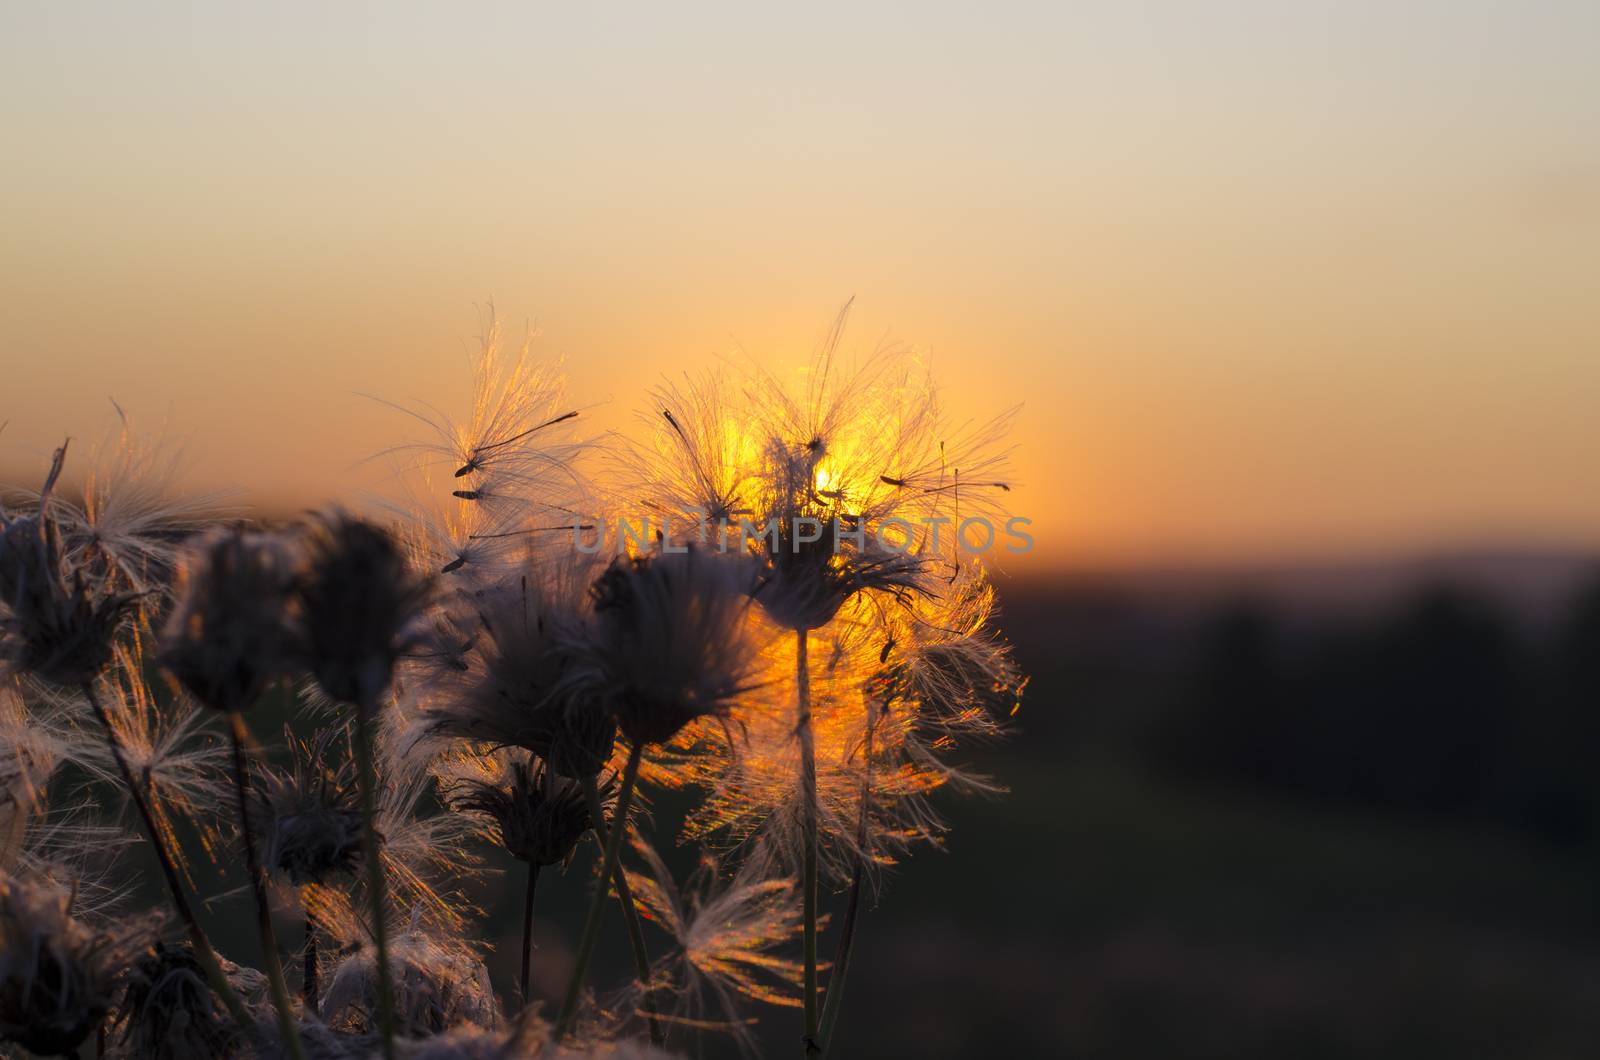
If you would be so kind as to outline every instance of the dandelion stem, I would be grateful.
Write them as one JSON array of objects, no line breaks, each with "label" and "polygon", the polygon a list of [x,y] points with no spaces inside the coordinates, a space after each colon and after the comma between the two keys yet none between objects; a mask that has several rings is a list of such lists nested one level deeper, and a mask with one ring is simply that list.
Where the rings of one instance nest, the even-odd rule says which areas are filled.
[{"label": "dandelion stem", "polygon": [[832,1039],[833,1031],[842,1003],[843,992],[852,949],[866,864],[870,855],[868,848],[872,790],[873,738],[877,719],[869,713],[864,746],[865,777],[862,788],[854,867],[841,932],[824,997],[821,1019],[821,1044],[825,1052]]},{"label": "dandelion stem", "polygon": [[852,873],[852,879],[834,960],[831,967],[820,1020],[821,1045],[825,1051],[830,1042],[841,1004],[854,937],[864,873],[864,860],[859,857]]},{"label": "dandelion stem", "polygon": [[573,972],[554,1031],[553,1040],[558,1043],[566,1037],[575,1019],[584,980],[596,943],[609,889],[607,881],[611,879],[619,860],[622,837],[626,830],[625,824],[632,800],[642,757],[642,746],[636,743],[632,748],[624,772],[616,809],[617,827],[611,828],[606,839],[598,890],[590,905]]},{"label": "dandelion stem", "polygon": [[394,1060],[394,1028],[392,972],[388,961],[388,943],[385,910],[385,873],[381,858],[380,838],[376,825],[376,793],[377,781],[374,760],[373,717],[374,705],[367,696],[356,704],[356,737],[355,746],[363,827],[362,840],[372,917],[372,932],[376,950],[379,1025],[382,1042],[382,1054],[385,1060]]},{"label": "dandelion stem", "polygon": [[248,764],[245,749],[250,737],[242,713],[232,710],[229,714],[231,726],[232,761],[239,819],[257,915],[257,921],[270,988],[285,1048],[292,1060],[305,1060],[277,947],[265,877],[259,858],[250,819]]},{"label": "dandelion stem", "polygon": [[520,980],[523,1004],[527,1005],[530,998],[530,987],[533,925],[536,891],[540,868],[539,863],[530,861],[528,867],[523,923]]},{"label": "dandelion stem", "polygon": [[[641,989],[641,1004],[646,1013],[652,1045],[662,1046],[666,1043],[660,1027],[655,1003],[650,991],[651,973],[648,954],[637,910],[620,856],[612,875],[634,959],[636,975]],[[608,843],[608,833],[604,820],[604,809],[594,777],[584,777],[583,785],[596,835],[603,847]],[[626,823],[619,815],[620,826],[626,831]]]},{"label": "dandelion stem", "polygon": [[313,1014],[317,1014],[319,1007],[319,958],[316,920],[308,909],[304,918],[305,950],[303,960],[302,998],[306,1009]]},{"label": "dandelion stem", "polygon": [[797,731],[800,741],[802,814],[804,852],[803,863],[804,979],[805,1056],[810,1057],[821,1055],[818,1018],[817,926],[818,914],[818,817],[814,736],[812,724],[808,656],[808,629],[797,630],[796,678],[797,684]]},{"label": "dandelion stem", "polygon": [[193,951],[211,986],[239,1027],[247,1031],[255,1024],[230,985],[183,889],[175,864],[121,747],[110,719],[91,682],[84,682],[82,690],[104,731],[110,749],[150,840],[169,890],[175,908],[188,931]]}]

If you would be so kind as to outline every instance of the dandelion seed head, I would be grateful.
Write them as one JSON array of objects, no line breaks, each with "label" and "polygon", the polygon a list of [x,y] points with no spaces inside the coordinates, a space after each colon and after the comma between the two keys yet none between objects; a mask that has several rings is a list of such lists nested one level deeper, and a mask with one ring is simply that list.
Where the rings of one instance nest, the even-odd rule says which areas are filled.
[{"label": "dandelion seed head", "polygon": [[[465,889],[480,872],[480,860],[469,843],[474,834],[471,822],[459,814],[440,810],[435,795],[432,756],[399,753],[407,738],[404,696],[383,713],[377,744],[378,779],[376,831],[382,838],[380,853],[386,884],[386,919],[393,931],[436,931],[447,937],[459,932],[478,911]],[[304,883],[302,893],[309,915],[344,947],[355,948],[370,944],[371,910],[364,872],[348,876],[337,868],[321,882]],[[319,797],[338,814],[356,806],[354,771],[348,752],[351,738],[348,724],[339,724],[318,734],[323,747],[300,755],[302,762],[322,761],[322,777],[331,777],[340,794],[328,789]],[[322,782],[308,770],[296,787],[316,789]],[[342,822],[328,826],[336,830],[344,828]]]},{"label": "dandelion seed head", "polygon": [[[499,1005],[483,963],[474,952],[458,940],[423,930],[410,930],[390,941],[389,957],[394,977],[396,1032],[415,1039],[440,1034],[463,1025],[490,1030],[500,1023]],[[329,979],[322,1004],[322,1016],[329,1025],[344,1032],[370,1033],[377,1000],[375,950],[364,946],[340,960]]]},{"label": "dandelion seed head", "polygon": [[582,786],[561,776],[546,775],[543,767],[523,758],[510,762],[501,781],[463,779],[448,792],[452,806],[459,812],[474,813],[488,820],[495,838],[514,858],[533,865],[564,864],[593,825]]},{"label": "dandelion seed head", "polygon": [[1013,713],[1026,685],[1007,644],[990,629],[998,605],[994,588],[981,564],[972,562],[964,563],[939,594],[920,598],[901,608],[890,609],[885,616],[886,632],[896,646],[893,659],[884,659],[879,675],[889,674],[906,681],[906,691],[919,707],[919,727],[951,736],[990,737],[999,734],[998,720]]},{"label": "dandelion seed head", "polygon": [[91,579],[82,567],[70,563],[63,546],[60,523],[53,513],[52,490],[60,474],[66,454],[66,446],[57,449],[35,512],[10,516],[0,510],[0,654],[15,670],[57,685],[71,687],[95,677],[109,662],[115,637],[136,604],[136,594],[112,591],[104,578]]},{"label": "dandelion seed head", "polygon": [[[112,401],[117,414],[117,429],[91,447],[79,501],[56,495],[51,504],[59,521],[66,559],[118,589],[141,593],[146,604],[156,602],[169,583],[180,543],[224,513],[226,493],[185,491],[177,485],[186,467],[182,447],[164,433],[149,435],[139,432],[123,409]],[[30,493],[38,508],[49,490]]]},{"label": "dandelion seed head", "polygon": [[0,874],[0,1041],[15,1043],[32,1052],[52,1056],[73,1054],[101,1022],[114,1004],[116,980],[122,969],[150,945],[153,924],[143,921],[96,929],[71,915],[69,894],[50,885]]},{"label": "dandelion seed head", "polygon": [[161,662],[199,703],[218,711],[238,711],[251,706],[288,664],[287,610],[294,574],[290,552],[278,537],[234,528],[210,531],[193,545],[179,571],[177,603],[165,627],[159,654]]},{"label": "dandelion seed head", "polygon": [[467,669],[458,679],[441,681],[423,715],[430,733],[497,746],[517,746],[538,755],[556,775],[580,779],[595,776],[611,758],[617,723],[592,700],[575,695],[577,659],[573,644],[580,637],[579,588],[569,576],[551,578],[539,567],[524,567],[519,575],[466,601],[475,615],[474,650],[466,657]]},{"label": "dandelion seed head", "polygon": [[352,871],[361,856],[360,812],[319,805],[304,811],[282,814],[277,817],[270,841],[272,867],[297,885],[322,881],[335,873]]},{"label": "dandelion seed head", "polygon": [[[850,544],[837,518],[809,505],[792,510],[819,513],[785,517],[768,553],[768,566],[755,591],[755,598],[775,622],[789,630],[819,629],[829,624],[849,600],[859,593],[878,592],[907,596],[918,590],[927,567],[922,557],[879,545],[871,536],[862,544]],[[821,526],[821,536],[810,542],[795,532],[796,517],[815,519]]]},{"label": "dandelion seed head", "polygon": [[574,437],[582,412],[566,402],[561,364],[534,361],[529,341],[508,357],[500,324],[491,305],[487,311],[473,365],[473,390],[469,414],[461,421],[428,403],[402,404],[383,402],[406,414],[425,429],[425,437],[390,449],[384,454],[402,460],[402,474],[415,470],[430,478],[444,478],[461,509],[482,508],[488,521],[542,521],[578,510],[590,490],[578,464],[589,444]]},{"label": "dandelion seed head", "polygon": [[[153,949],[139,956],[129,969],[113,1021],[119,1028],[116,1041],[127,1056],[155,1060],[189,1060],[196,1057],[222,1057],[233,1055],[242,1043],[242,1033],[210,987],[201,966],[188,944],[170,947],[158,942]],[[261,984],[246,977],[262,978],[234,966],[230,979],[243,994],[260,993]]]},{"label": "dandelion seed head", "polygon": [[[221,846],[220,832],[232,823],[221,808],[227,806],[229,749],[208,730],[211,712],[185,697],[157,696],[146,680],[149,667],[142,636],[131,636],[116,646],[111,665],[97,682],[97,692],[124,757],[137,780],[148,790],[148,808],[175,858],[181,865],[186,847],[177,842],[173,823],[182,818],[195,828],[208,855]],[[104,774],[115,781],[121,778],[108,769]]]},{"label": "dandelion seed head", "polygon": [[396,661],[406,647],[406,638],[425,599],[429,584],[410,569],[392,537],[377,525],[334,510],[315,518],[307,527],[307,559],[297,590],[302,651],[312,674],[330,698],[347,703],[374,702],[390,683]]},{"label": "dandelion seed head", "polygon": [[730,1034],[746,1050],[755,1019],[747,1013],[751,1002],[787,1007],[800,1006],[802,965],[787,954],[803,929],[800,896],[793,880],[771,873],[776,864],[759,847],[731,873],[708,855],[681,888],[650,844],[635,836],[634,851],[644,863],[643,871],[629,871],[630,885],[641,911],[671,935],[677,948],[658,960],[652,977],[653,995],[666,1000],[665,1019],[678,1026]]},{"label": "dandelion seed head", "polygon": [[[959,741],[998,734],[995,712],[964,681],[993,681],[1007,669],[977,669],[976,662],[1007,661],[1001,645],[973,647],[931,623],[939,613],[934,599],[923,600],[914,621],[903,605],[880,606],[858,598],[826,629],[808,636],[811,720],[816,779],[816,814],[822,870],[836,880],[847,880],[858,863],[872,870],[892,864],[916,843],[938,842],[945,827],[929,801],[935,791],[950,786],[977,792],[995,791],[993,784],[949,761]],[[736,739],[705,742],[683,768],[686,782],[704,789],[704,798],[686,820],[684,838],[746,853],[758,844],[788,869],[798,870],[805,845],[805,807],[800,788],[801,757],[792,690],[785,696],[747,698],[729,719]],[[764,638],[762,680],[779,687],[797,666],[794,637]],[[962,675],[921,657],[922,649],[973,653],[975,661]]]},{"label": "dandelion seed head", "polygon": [[257,794],[254,807],[259,817],[255,830],[266,838],[265,863],[268,869],[298,886],[324,883],[332,877],[353,872],[361,857],[361,823],[354,763],[347,755],[341,762],[331,762],[333,744],[344,731],[332,726],[322,729],[314,740],[307,742],[290,740],[294,760],[289,770],[266,768],[257,771]]},{"label": "dandelion seed head", "polygon": [[640,414],[646,440],[624,444],[610,452],[617,479],[616,499],[624,502],[643,497],[653,510],[685,529],[700,523],[716,524],[723,519],[734,525],[740,517],[754,515],[753,504],[759,487],[756,478],[756,442],[733,388],[727,385],[724,374],[709,372],[651,390],[649,411]]},{"label": "dandelion seed head", "polygon": [[749,691],[756,650],[747,628],[748,596],[753,570],[742,560],[693,551],[618,559],[608,567],[591,588],[595,617],[588,651],[601,694],[616,714],[619,726],[632,743],[663,744],[696,718],[725,716],[739,697]]}]

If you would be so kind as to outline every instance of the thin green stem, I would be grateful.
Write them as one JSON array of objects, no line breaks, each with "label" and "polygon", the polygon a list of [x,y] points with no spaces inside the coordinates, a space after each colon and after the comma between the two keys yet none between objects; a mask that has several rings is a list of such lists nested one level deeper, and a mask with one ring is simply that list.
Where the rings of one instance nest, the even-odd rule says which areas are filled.
[{"label": "thin green stem", "polygon": [[84,682],[82,690],[105,734],[109,747],[152,845],[175,908],[188,932],[194,954],[213,989],[239,1027],[247,1031],[253,1028],[254,1022],[232,988],[188,900],[171,854],[166,847],[164,835],[158,827],[124,754],[111,721],[91,682]]},{"label": "thin green stem", "polygon": [[376,822],[376,797],[377,781],[374,761],[373,704],[365,700],[357,704],[355,752],[358,773],[360,804],[363,822],[362,840],[371,909],[371,926],[376,952],[379,1026],[384,1060],[394,1060],[394,1027],[392,970],[389,963],[386,915],[385,873],[381,858],[381,844]]},{"label": "thin green stem", "polygon": [[537,862],[529,862],[528,869],[524,909],[520,977],[520,982],[523,1005],[528,1004],[530,997],[530,987],[533,925],[536,891],[540,868]]},{"label": "thin green stem", "polygon": [[803,843],[804,994],[803,1001],[805,1024],[804,1049],[806,1058],[820,1056],[818,1009],[817,929],[818,917],[818,817],[814,734],[812,725],[808,657],[808,630],[797,630],[796,678],[797,688],[797,730],[800,746]]},{"label": "thin green stem", "polygon": [[617,866],[628,813],[631,806],[642,755],[642,747],[636,743],[632,748],[624,772],[616,810],[618,826],[610,829],[606,842],[597,892],[591,902],[572,974],[554,1031],[553,1040],[558,1043],[564,1039],[575,1020],[584,981],[594,950],[607,899],[608,884]]},{"label": "thin green stem", "polygon": [[[659,1047],[665,1045],[665,1038],[658,1019],[658,1011],[650,989],[651,972],[648,954],[641,925],[626,874],[619,858],[612,875],[634,959],[636,975],[641,989],[641,1006],[645,1012],[652,1044]],[[608,841],[608,831],[605,823],[603,806],[595,779],[591,776],[584,779],[583,784],[592,822],[596,822],[595,833],[603,849]],[[625,832],[626,821],[621,824]]]},{"label": "thin green stem", "polygon": [[258,928],[271,992],[285,1049],[292,1060],[305,1060],[278,950],[264,874],[260,861],[250,820],[248,763],[245,749],[250,737],[242,713],[233,711],[229,714],[231,726],[232,761],[240,826],[246,853],[247,866],[255,901]]}]

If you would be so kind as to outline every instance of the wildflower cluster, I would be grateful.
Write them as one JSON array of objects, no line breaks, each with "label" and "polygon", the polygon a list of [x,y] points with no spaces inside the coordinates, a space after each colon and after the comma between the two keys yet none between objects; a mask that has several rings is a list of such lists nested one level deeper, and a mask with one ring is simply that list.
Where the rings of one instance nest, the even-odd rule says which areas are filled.
[{"label": "wildflower cluster", "polygon": [[[36,490],[0,495],[0,1046],[70,1056],[94,1038],[115,1057],[670,1057],[720,1033],[749,1048],[760,1009],[795,1021],[808,1056],[829,1051],[860,909],[884,869],[944,830],[930,801],[938,789],[999,790],[949,760],[960,741],[996,736],[1026,684],[990,628],[996,597],[980,563],[939,530],[969,513],[1004,515],[1006,416],[974,429],[945,422],[930,379],[903,350],[886,349],[847,369],[841,313],[797,390],[769,371],[736,367],[652,391],[641,437],[583,437],[584,411],[565,402],[558,372],[502,351],[492,319],[476,367],[473,407],[458,422],[426,405],[398,406],[428,433],[387,449],[403,497],[362,514],[333,507],[285,525],[241,521],[170,495],[174,472],[125,435],[71,502],[64,445]],[[621,497],[646,505],[664,531],[606,554],[571,547],[582,515]],[[258,972],[215,951],[202,908],[250,905],[264,958]],[[583,923],[541,926],[571,945],[536,953],[539,887],[588,886]],[[633,981],[596,989],[588,975],[608,914],[625,926]],[[520,977],[503,983],[492,976],[491,919],[521,916]],[[671,530],[710,518],[780,527],[728,550]],[[164,910],[135,914],[127,864],[148,859],[160,873]],[[698,847],[695,871],[678,879],[662,851],[673,842]],[[505,911],[487,877],[509,871],[523,894]],[[264,746],[247,720],[267,715],[284,739]],[[862,528],[889,523],[906,528],[894,549]],[[835,890],[842,918],[822,908]]]}]

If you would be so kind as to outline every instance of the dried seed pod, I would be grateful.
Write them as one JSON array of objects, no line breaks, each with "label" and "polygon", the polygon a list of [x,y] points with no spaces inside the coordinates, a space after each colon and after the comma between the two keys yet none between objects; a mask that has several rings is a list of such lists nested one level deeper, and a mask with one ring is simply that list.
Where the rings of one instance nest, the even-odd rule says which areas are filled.
[{"label": "dried seed pod", "polygon": [[265,837],[264,861],[267,869],[297,886],[325,883],[332,876],[353,871],[361,856],[361,822],[354,765],[347,757],[338,767],[327,765],[329,746],[344,730],[329,726],[313,742],[290,741],[295,756],[291,770],[266,769],[259,771],[257,796],[253,806],[256,831]]},{"label": "dried seed pod", "polygon": [[752,569],[744,560],[692,551],[615,560],[590,589],[596,618],[589,651],[600,695],[615,713],[622,732],[635,744],[664,743],[688,723],[702,716],[725,717],[734,702],[750,688],[756,652],[746,623]]},{"label": "dried seed pod", "polygon": [[451,794],[451,803],[457,810],[487,817],[500,844],[517,859],[537,866],[564,863],[592,825],[582,786],[560,777],[546,775],[544,767],[526,760],[512,764],[506,783],[466,779],[458,782]]},{"label": "dried seed pod", "polygon": [[[189,1060],[196,1057],[222,1058],[237,1055],[243,1043],[241,1032],[214,993],[189,945],[169,947],[158,942],[153,950],[140,956],[128,971],[115,1022],[121,1027],[118,1043],[127,1056],[150,1060]],[[238,992],[246,996],[261,994],[261,974],[232,965],[223,969]]]},{"label": "dried seed pod", "polygon": [[336,510],[318,517],[309,527],[307,565],[297,587],[300,648],[308,668],[326,694],[339,701],[349,703],[373,702],[389,686],[396,661],[406,646],[406,637],[428,592],[427,582],[409,569],[401,551],[387,532],[375,525]]},{"label": "dried seed pod", "polygon": [[0,1040],[46,1056],[71,1056],[100,1024],[114,1003],[117,975],[150,944],[149,926],[142,923],[97,931],[70,915],[70,895],[52,886],[0,874]]},{"label": "dried seed pod", "polygon": [[428,708],[426,726],[431,733],[499,746],[519,747],[536,755],[557,775],[578,779],[596,776],[610,760],[616,736],[616,724],[609,711],[600,708],[592,696],[582,695],[580,662],[572,646],[581,639],[578,586],[544,584],[539,572],[530,569],[515,583],[488,590],[474,600],[476,621],[481,630],[475,637],[472,655],[459,679],[448,681],[448,691]]},{"label": "dried seed pod", "polygon": [[111,592],[105,578],[91,578],[85,570],[70,563],[63,548],[60,529],[51,509],[51,493],[65,460],[65,445],[57,450],[35,512],[9,518],[0,511],[0,640],[0,654],[18,670],[63,687],[74,687],[101,674],[111,660],[116,634],[138,598],[138,594]]},{"label": "dried seed pod", "polygon": [[[489,1029],[500,1023],[499,1005],[483,962],[464,942],[418,928],[405,933],[391,942],[389,957],[394,976],[396,1031],[408,1037],[424,1038],[464,1026]],[[378,984],[374,948],[363,947],[345,956],[332,973],[324,998],[322,1016],[329,1026],[340,1031],[362,1033],[373,1030]]]},{"label": "dried seed pod", "polygon": [[233,528],[206,533],[180,566],[178,600],[161,639],[160,661],[201,704],[222,711],[242,710],[253,704],[287,665],[288,639],[286,620],[293,575],[290,553],[278,537]]}]

